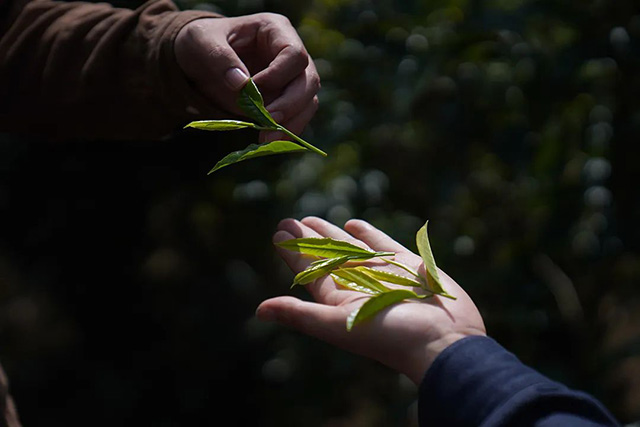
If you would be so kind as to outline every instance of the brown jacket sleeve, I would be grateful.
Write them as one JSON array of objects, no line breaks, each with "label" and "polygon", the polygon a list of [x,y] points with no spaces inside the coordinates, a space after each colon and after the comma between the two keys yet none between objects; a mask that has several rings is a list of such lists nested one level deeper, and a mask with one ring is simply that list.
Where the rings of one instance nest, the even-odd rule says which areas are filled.
[{"label": "brown jacket sleeve", "polygon": [[191,88],[173,56],[173,42],[179,30],[190,21],[205,17],[219,17],[215,14],[199,11],[179,11],[170,0],[149,0],[135,10],[116,8],[106,3],[65,2],[46,0],[0,0],[0,39],[0,131],[43,135],[52,138],[111,138],[115,139],[160,138],[192,118],[216,115],[216,111]]}]

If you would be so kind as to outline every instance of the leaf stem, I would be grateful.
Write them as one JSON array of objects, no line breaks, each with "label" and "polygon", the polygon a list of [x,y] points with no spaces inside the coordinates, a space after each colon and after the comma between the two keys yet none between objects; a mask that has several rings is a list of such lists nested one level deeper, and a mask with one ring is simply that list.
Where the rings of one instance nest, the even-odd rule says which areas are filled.
[{"label": "leaf stem", "polygon": [[424,282],[424,278],[421,276],[416,272],[407,266],[399,262],[385,258],[382,258],[382,260],[388,263],[396,266],[408,272],[417,278],[422,283]]},{"label": "leaf stem", "polygon": [[421,276],[415,271],[409,267],[397,261],[391,260],[387,258],[380,258],[384,261],[388,263],[396,266],[406,271],[418,279],[422,289],[434,295],[438,295],[449,299],[456,300],[457,298],[445,292],[438,292],[434,291],[428,287],[427,282],[424,277]]},{"label": "leaf stem", "polygon": [[301,144],[306,148],[312,151],[325,157],[327,156],[327,153],[310,144],[290,131],[284,127],[280,125],[279,124],[278,129],[279,130],[283,132],[292,138],[297,142]]},{"label": "leaf stem", "polygon": [[393,256],[397,253],[393,252],[376,252],[376,253],[375,257],[392,256]]}]

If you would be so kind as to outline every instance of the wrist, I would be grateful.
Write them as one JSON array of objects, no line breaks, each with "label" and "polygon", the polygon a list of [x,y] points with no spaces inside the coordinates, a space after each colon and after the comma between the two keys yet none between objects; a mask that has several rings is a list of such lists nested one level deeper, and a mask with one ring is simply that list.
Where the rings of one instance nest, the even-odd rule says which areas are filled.
[{"label": "wrist", "polygon": [[406,369],[402,372],[419,387],[426,373],[441,353],[455,343],[465,338],[472,336],[486,336],[485,331],[475,330],[460,332],[452,332],[428,343],[419,351],[415,352],[412,362],[406,364]]},{"label": "wrist", "polygon": [[166,109],[185,120],[193,119],[194,111],[204,112],[211,108],[209,102],[197,91],[193,87],[190,80],[185,73],[176,56],[176,41],[178,36],[186,26],[195,21],[219,16],[209,12],[195,11],[172,12],[170,16],[166,16],[166,23],[157,37],[158,46],[153,48],[155,63],[151,69],[151,76],[155,83],[156,91]]}]

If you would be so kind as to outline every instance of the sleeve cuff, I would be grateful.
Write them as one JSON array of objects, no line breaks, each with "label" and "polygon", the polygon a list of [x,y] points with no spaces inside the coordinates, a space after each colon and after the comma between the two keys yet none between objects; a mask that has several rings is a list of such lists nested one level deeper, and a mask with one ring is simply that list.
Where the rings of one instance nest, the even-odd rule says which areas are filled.
[{"label": "sleeve cuff", "polygon": [[213,18],[220,18],[221,16],[210,12],[191,10],[168,13],[163,19],[164,23],[158,33],[158,37],[155,41],[150,53],[155,57],[152,62],[156,64],[153,70],[153,77],[156,81],[161,100],[168,110],[178,117],[184,117],[185,121],[205,117],[217,117],[221,112],[215,108],[211,102],[194,89],[177,62],[174,53],[174,42],[180,30],[189,23],[198,19]]},{"label": "sleeve cuff", "polygon": [[427,372],[420,386],[419,409],[420,425],[475,426],[519,425],[534,425],[536,420],[548,419],[556,414],[588,418],[594,421],[595,425],[618,425],[613,418],[600,403],[587,394],[570,390],[566,386],[552,381],[525,365],[491,338],[474,336],[456,342],[439,355]]}]

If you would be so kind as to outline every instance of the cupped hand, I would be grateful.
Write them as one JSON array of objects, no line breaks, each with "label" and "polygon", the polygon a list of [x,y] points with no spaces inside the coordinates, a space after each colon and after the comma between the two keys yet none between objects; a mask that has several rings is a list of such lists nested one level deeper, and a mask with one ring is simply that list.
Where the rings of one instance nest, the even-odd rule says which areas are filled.
[{"label": "cupped hand", "polygon": [[[456,282],[440,270],[439,274],[446,291],[458,299],[454,300],[437,297],[416,301],[402,302],[386,309],[373,318],[356,325],[349,333],[345,327],[347,316],[366,301],[367,295],[339,287],[330,277],[324,277],[306,286],[315,302],[303,301],[290,296],[277,297],[264,301],[258,308],[256,313],[259,319],[278,322],[320,339],[345,350],[374,359],[407,376],[416,384],[420,383],[426,371],[440,353],[451,344],[467,336],[486,334],[482,318],[472,300]],[[299,221],[291,219],[282,220],[274,237],[274,242],[304,237],[326,237],[348,241],[359,246],[377,251],[392,251],[396,253],[395,260],[424,273],[421,258],[366,222],[359,220],[349,220],[343,229],[317,217],[309,217]],[[278,247],[278,252],[295,274],[304,270],[313,259]],[[408,274],[400,268],[379,260],[368,264],[403,276]]]},{"label": "cupped hand", "polygon": [[[281,15],[269,13],[258,14],[227,18],[209,18],[192,21],[180,30],[173,45],[177,63],[196,88],[216,106],[230,114],[241,115],[236,103],[239,91],[251,75],[263,95],[266,107],[277,122],[296,134],[300,134],[314,115],[318,107],[317,94],[320,88],[320,79],[314,64],[296,31],[287,18]],[[284,138],[276,133],[261,133],[261,142]]]}]

